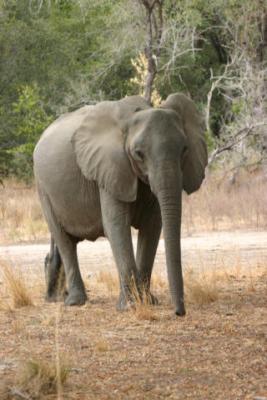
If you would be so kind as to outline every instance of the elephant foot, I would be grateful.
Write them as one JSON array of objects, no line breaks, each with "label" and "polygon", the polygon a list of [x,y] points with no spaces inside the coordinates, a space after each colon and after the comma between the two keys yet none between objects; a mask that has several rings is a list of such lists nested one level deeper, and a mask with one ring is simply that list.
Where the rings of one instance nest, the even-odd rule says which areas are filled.
[{"label": "elephant foot", "polygon": [[118,311],[127,311],[135,308],[136,304],[158,305],[159,303],[158,299],[151,293],[146,293],[141,296],[141,294],[139,299],[135,298],[137,297],[130,294],[126,295],[125,294],[121,292],[116,307]]},{"label": "elephant foot", "polygon": [[120,312],[128,311],[135,308],[135,307],[134,303],[127,302],[126,304],[126,302],[122,302],[118,301],[116,306],[116,310]]},{"label": "elephant foot", "polygon": [[76,290],[69,293],[65,299],[64,303],[68,306],[83,305],[86,303],[87,299],[85,292]]},{"label": "elephant foot", "polygon": [[50,302],[50,303],[62,301],[67,297],[68,293],[69,292],[66,291],[62,292],[55,292],[51,294],[46,294],[45,299],[45,301]]},{"label": "elephant foot", "polygon": [[117,311],[127,311],[135,308],[135,306],[138,301],[135,296],[132,295],[128,289],[126,292],[126,293],[121,291],[119,297],[116,307]]},{"label": "elephant foot", "polygon": [[61,297],[56,294],[52,294],[54,295],[46,295],[45,297],[45,301],[51,303],[58,302],[63,299]]}]

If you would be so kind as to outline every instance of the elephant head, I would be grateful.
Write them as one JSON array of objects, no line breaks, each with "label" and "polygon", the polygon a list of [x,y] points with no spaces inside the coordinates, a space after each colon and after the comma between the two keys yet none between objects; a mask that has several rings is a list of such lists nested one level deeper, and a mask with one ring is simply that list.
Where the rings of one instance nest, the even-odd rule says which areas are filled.
[{"label": "elephant head", "polygon": [[90,112],[74,135],[73,140],[77,161],[84,175],[89,179],[96,180],[100,186],[121,201],[131,202],[136,200],[138,178],[148,184],[158,200],[161,211],[165,244],[168,275],[170,290],[177,314],[184,315],[183,282],[181,264],[180,241],[181,211],[181,194],[183,189],[189,194],[195,191],[199,188],[204,177],[204,171],[207,164],[207,152],[203,132],[203,125],[202,120],[193,102],[182,94],[171,94],[159,109],[151,108],[141,97],[135,96],[114,103],[110,102],[101,103]]}]

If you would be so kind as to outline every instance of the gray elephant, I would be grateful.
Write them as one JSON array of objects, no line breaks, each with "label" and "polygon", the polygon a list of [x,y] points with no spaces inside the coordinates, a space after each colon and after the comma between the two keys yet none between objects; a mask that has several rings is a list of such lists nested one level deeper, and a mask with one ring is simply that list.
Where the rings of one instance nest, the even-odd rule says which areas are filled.
[{"label": "gray elephant", "polygon": [[[34,171],[42,208],[51,233],[51,247],[45,263],[47,280],[47,300],[54,301],[58,296],[58,280],[63,264],[67,283],[66,305],[83,305],[87,298],[78,263],[76,247],[78,242],[85,239],[93,241],[102,236],[108,237],[117,266],[120,282],[120,293],[117,309],[124,310],[134,301],[131,288],[134,283],[141,298],[145,295],[155,304],[156,300],[150,292],[150,283],[153,264],[162,226],[165,240],[166,259],[170,291],[177,315],[185,315],[183,282],[180,245],[181,207],[182,188],[189,194],[197,190],[201,185],[207,160],[207,154],[202,120],[193,102],[182,94],[171,94],[159,108],[151,108],[141,96],[127,97],[118,101],[105,101],[93,106],[85,106],[78,110],[60,117],[46,129],[36,146],[34,153]],[[137,254],[135,259],[131,234],[131,225],[138,230]]]}]

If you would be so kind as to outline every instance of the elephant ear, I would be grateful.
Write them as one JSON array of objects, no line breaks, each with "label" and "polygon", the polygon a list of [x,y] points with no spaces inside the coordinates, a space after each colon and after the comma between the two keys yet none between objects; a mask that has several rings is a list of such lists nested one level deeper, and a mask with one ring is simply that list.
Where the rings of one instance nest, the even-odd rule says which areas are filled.
[{"label": "elephant ear", "polygon": [[[137,178],[133,171],[129,160],[124,148],[124,137],[122,129],[123,124],[121,118],[121,102],[103,102],[89,109],[85,117],[72,137],[72,141],[75,151],[77,162],[84,176],[89,180],[97,181],[98,185],[119,200],[129,202],[136,200],[137,190]],[[133,113],[137,107],[134,103],[131,110],[127,109],[127,117]]]},{"label": "elephant ear", "polygon": [[160,107],[174,110],[178,115],[180,124],[182,124],[183,130],[187,138],[188,150],[185,155],[183,166],[183,187],[186,192],[190,194],[198,190],[205,176],[205,168],[208,162],[207,149],[204,136],[205,126],[202,118],[193,102],[184,95],[180,93],[170,95]]}]

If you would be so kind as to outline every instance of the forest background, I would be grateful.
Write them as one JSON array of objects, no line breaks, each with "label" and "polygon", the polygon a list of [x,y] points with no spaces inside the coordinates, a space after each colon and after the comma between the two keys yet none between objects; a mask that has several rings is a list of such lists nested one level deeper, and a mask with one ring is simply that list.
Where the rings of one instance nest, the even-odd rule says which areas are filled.
[{"label": "forest background", "polygon": [[44,0],[0,0],[0,180],[13,175],[30,183],[32,178],[32,152],[35,144],[46,126],[60,114],[73,110],[85,104],[91,104],[103,100],[117,100],[127,95],[142,94],[156,105],[171,93],[182,91],[193,99],[205,117],[206,134],[210,155],[210,162],[234,168],[244,165],[260,165],[266,161],[267,137],[266,133],[267,119],[267,6],[265,0],[215,0],[208,2],[200,0]]}]

